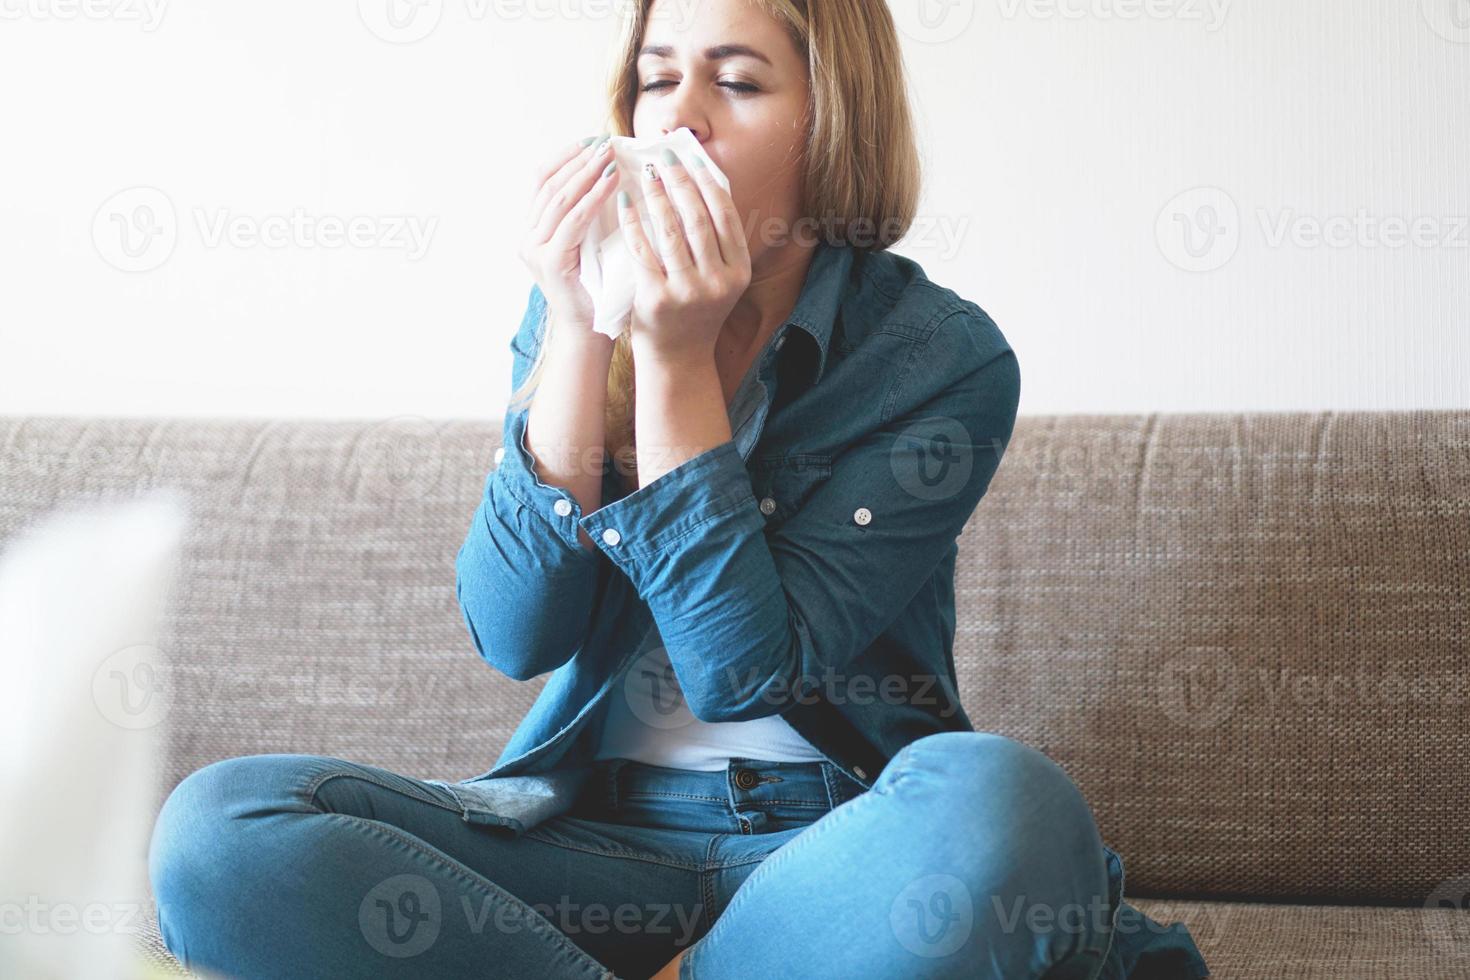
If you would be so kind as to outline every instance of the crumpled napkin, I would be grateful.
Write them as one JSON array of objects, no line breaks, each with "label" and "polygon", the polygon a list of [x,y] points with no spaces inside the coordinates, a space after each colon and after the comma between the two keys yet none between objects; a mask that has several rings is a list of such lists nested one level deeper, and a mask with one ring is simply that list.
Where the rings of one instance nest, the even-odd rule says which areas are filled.
[{"label": "crumpled napkin", "polygon": [[[635,289],[634,258],[626,243],[618,217],[617,196],[616,192],[609,197],[591,223],[581,245],[580,259],[581,267],[580,280],[594,301],[594,330],[613,338],[620,336],[630,324]],[[671,148],[687,168],[696,156],[701,158],[718,183],[729,191],[729,180],[708,155],[690,129],[682,127],[663,137],[647,139],[619,136],[609,137],[612,145],[610,158],[616,160],[620,174],[619,189],[628,192],[638,212],[647,240],[657,248],[657,238],[644,197],[646,181],[642,168],[646,162],[658,163],[665,147]]]}]

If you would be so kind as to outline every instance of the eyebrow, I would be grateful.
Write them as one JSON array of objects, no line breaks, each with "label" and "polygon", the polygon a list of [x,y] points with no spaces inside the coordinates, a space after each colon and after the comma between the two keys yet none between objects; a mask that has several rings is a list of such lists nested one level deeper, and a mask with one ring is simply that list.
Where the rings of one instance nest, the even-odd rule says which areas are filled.
[{"label": "eyebrow", "polygon": [[[745,44],[719,44],[704,50],[703,55],[707,61],[716,61],[738,56],[748,56],[770,65],[770,60],[759,51]],[[665,58],[672,56],[674,49],[668,45],[646,45],[639,51],[639,58],[650,56]]]}]

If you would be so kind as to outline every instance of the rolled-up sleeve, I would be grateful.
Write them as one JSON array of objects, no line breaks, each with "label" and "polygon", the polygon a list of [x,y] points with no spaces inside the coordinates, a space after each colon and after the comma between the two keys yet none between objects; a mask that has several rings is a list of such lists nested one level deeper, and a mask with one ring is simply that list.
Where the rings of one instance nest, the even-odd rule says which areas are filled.
[{"label": "rolled-up sleeve", "polygon": [[[505,414],[500,462],[489,473],[466,536],[456,556],[456,594],[466,626],[481,657],[503,673],[517,680],[530,679],[561,666],[578,651],[588,632],[598,582],[598,567],[604,560],[599,552],[582,546],[578,538],[579,503],[571,491],[543,483],[534,470],[534,460],[524,441],[529,406]],[[546,302],[538,287],[534,286],[520,327],[512,339],[512,391],[522,384],[534,364],[545,327]]]},{"label": "rolled-up sleeve", "polygon": [[631,494],[580,518],[581,525],[648,603],[690,710],[703,721],[738,721],[778,714],[821,683],[841,682],[843,671],[893,622],[950,550],[991,482],[1012,433],[1020,398],[1019,360],[985,315],[959,310],[945,317],[893,382],[887,422],[834,457],[830,475],[785,523],[769,535],[747,471],[733,439],[687,460]]}]

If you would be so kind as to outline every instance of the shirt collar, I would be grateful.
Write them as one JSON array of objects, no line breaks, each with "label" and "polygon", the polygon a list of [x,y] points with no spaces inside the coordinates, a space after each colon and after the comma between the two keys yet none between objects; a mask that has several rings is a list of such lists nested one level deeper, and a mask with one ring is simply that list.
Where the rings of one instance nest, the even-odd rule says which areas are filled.
[{"label": "shirt collar", "polygon": [[853,261],[853,248],[850,244],[834,245],[822,239],[814,248],[804,284],[795,307],[786,323],[799,327],[814,339],[817,350],[817,365],[812,378],[813,385],[821,379],[826,365],[831,337]]}]

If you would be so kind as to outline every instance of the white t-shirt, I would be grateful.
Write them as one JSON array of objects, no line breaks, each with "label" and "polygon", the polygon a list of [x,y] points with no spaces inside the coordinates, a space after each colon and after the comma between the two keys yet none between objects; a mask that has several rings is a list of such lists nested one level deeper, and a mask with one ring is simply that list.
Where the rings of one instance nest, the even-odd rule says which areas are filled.
[{"label": "white t-shirt", "polygon": [[709,723],[696,718],[688,708],[656,625],[651,628],[640,652],[610,696],[594,759],[621,757],[659,766],[708,771],[724,769],[732,756],[775,761],[821,761],[825,757],[778,714],[745,721]]}]

